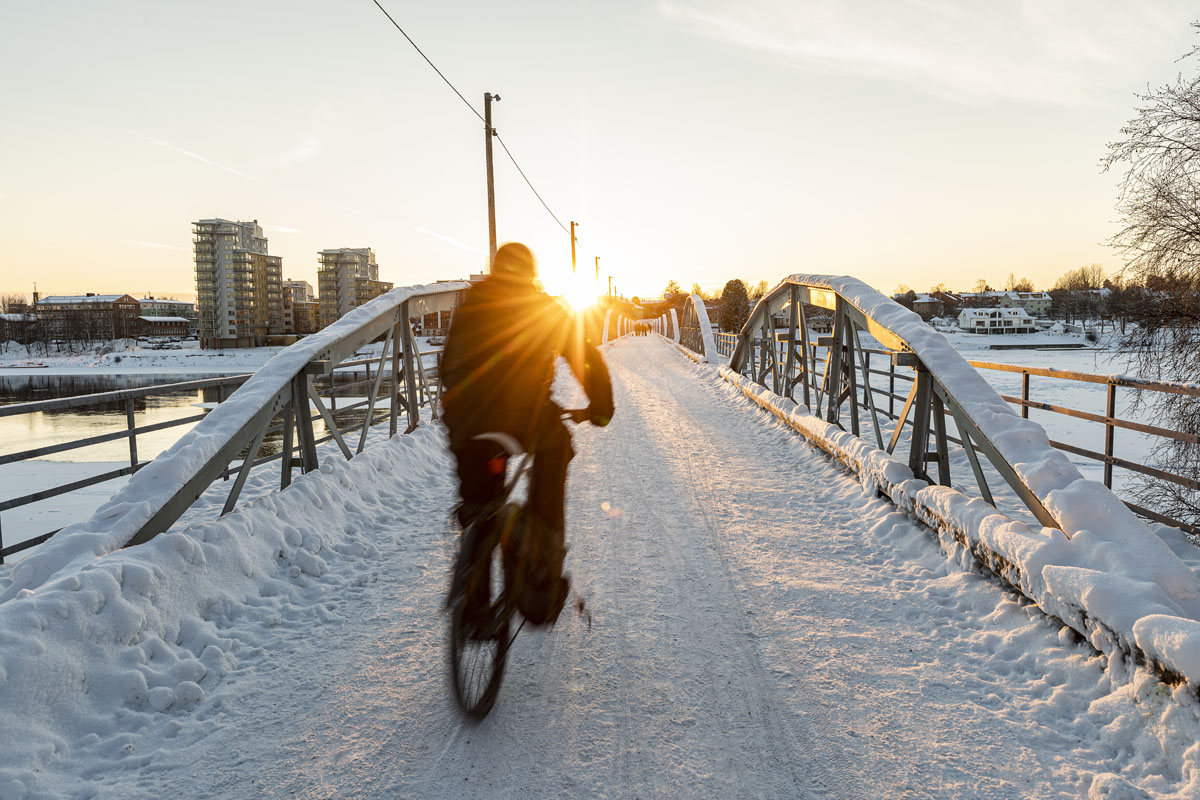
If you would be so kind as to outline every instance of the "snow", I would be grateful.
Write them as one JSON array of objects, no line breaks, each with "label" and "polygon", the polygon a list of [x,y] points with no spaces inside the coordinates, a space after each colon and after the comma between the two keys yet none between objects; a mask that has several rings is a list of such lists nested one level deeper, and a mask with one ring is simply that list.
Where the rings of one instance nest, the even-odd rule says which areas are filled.
[{"label": "snow", "polygon": [[353,310],[334,323],[277,354],[233,394],[184,435],[172,447],[142,469],[88,520],[72,525],[51,539],[14,568],[10,585],[0,595],[0,605],[25,592],[38,588],[62,569],[85,563],[125,545],[204,465],[214,459],[231,438],[265,408],[273,396],[285,388],[290,380],[322,351],[387,310],[422,292],[445,292],[465,288],[467,284],[441,283],[395,289]]},{"label": "snow", "polygon": [[138,319],[148,322],[160,322],[187,323],[191,321],[187,317],[169,316],[139,316]]},{"label": "snow", "polygon": [[[856,279],[796,275],[790,279],[832,288],[868,315],[906,341],[950,396],[954,398],[1030,489],[1040,498],[1069,537],[1087,529],[1128,558],[1128,576],[1137,580],[1150,580],[1181,601],[1198,597],[1196,578],[1131,511],[1115,500],[1104,485],[1085,480],[1064,454],[1051,446],[1043,428],[1032,420],[1022,419],[948,343],[945,337],[922,322],[919,317]],[[1194,665],[1195,674],[1200,676],[1200,663]],[[1103,508],[1099,515],[1089,509]]]},{"label": "snow", "polygon": [[[993,430],[992,441],[1007,454],[1024,457],[1014,465],[1031,486],[1059,485],[1044,496],[1046,506],[1073,537],[1051,528],[1036,530],[957,490],[916,479],[905,462],[812,415],[806,408],[773,393],[727,367],[718,368],[723,378],[850,468],[869,490],[880,492],[938,532],[952,549],[957,543],[1045,610],[1070,625],[1100,651],[1112,655],[1131,653],[1148,660],[1163,673],[1183,677],[1192,687],[1200,687],[1200,647],[1180,641],[1183,630],[1200,634],[1200,605],[1197,601],[1197,573],[1122,505],[1102,484],[1085,480],[1055,451],[1039,452],[1050,447],[1036,425],[1013,414],[968,364],[941,343],[891,309],[875,304],[849,279],[831,279],[839,292],[908,341],[937,377],[974,375],[976,384],[951,383],[955,396],[971,398],[968,411],[984,431]],[[1146,623],[1142,637],[1136,633],[1140,620],[1166,615],[1174,624]],[[1002,419],[1000,408],[1019,424]],[[1169,634],[1151,633],[1166,627]]]},{"label": "snow", "polygon": [[[926,529],[766,414],[757,413],[707,365],[690,363],[657,337],[627,337],[607,347],[618,413],[609,428],[576,427],[568,512],[573,604],[553,630],[519,635],[496,709],[480,726],[464,725],[452,706],[444,672],[445,619],[439,611],[454,545],[444,526],[454,493],[453,473],[438,425],[373,445],[351,462],[331,459],[283,492],[260,496],[223,518],[187,524],[142,546],[106,554],[0,606],[0,797],[326,796],[444,798],[479,796],[946,798],[1021,797],[1192,798],[1200,791],[1200,707],[1188,687],[1168,685],[1120,656],[1099,654],[1066,627],[980,573],[951,538],[932,539]],[[1138,620],[1166,647],[1182,635],[1157,614]],[[915,490],[903,464],[876,462],[880,472]],[[923,487],[959,511],[983,514],[979,500],[961,508],[938,487]],[[993,534],[1045,536],[993,520]]]}]

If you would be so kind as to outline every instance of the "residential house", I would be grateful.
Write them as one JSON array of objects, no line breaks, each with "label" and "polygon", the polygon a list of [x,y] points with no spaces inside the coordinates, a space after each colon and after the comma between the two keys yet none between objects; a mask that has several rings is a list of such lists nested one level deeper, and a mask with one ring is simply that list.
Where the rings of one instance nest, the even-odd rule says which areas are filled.
[{"label": "residential house", "polygon": [[958,318],[959,328],[967,332],[985,334],[1008,334],[1031,333],[1036,331],[1036,325],[1032,317],[1022,308],[998,308],[968,308],[961,311]]}]

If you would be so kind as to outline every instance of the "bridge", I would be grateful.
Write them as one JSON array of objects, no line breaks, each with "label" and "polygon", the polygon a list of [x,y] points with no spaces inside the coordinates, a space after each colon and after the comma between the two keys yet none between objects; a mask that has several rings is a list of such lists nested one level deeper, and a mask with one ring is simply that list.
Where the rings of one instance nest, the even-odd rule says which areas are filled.
[{"label": "bridge", "polygon": [[[496,709],[479,726],[462,722],[447,691],[443,597],[455,542],[447,517],[457,488],[435,416],[439,387],[408,321],[455,306],[464,284],[396,289],[278,355],[86,521],[62,530],[10,567],[0,600],[0,797],[80,796],[527,797],[1186,797],[1199,790],[1200,611],[1194,558],[1079,470],[916,316],[851,278],[793,275],[765,295],[737,336],[714,336],[701,299],[653,322],[655,336],[629,336],[632,322],[610,314],[603,331],[618,412],[609,428],[578,427],[567,502],[573,601],[554,630],[519,636]],[[359,417],[333,410],[319,380],[345,366],[364,343],[384,339]],[[284,433],[284,452],[274,460],[259,453],[269,432]]]}]

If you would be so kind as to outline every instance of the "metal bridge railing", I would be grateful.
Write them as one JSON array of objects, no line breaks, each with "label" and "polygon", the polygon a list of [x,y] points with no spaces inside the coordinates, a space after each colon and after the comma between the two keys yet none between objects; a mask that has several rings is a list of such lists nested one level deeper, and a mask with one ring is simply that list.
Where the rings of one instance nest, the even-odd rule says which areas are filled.
[{"label": "metal bridge railing", "polygon": [[[157,459],[140,463],[136,451],[136,436],[168,425],[138,426],[129,421],[127,430],[3,456],[3,464],[119,438],[130,439],[130,465],[117,472],[132,475],[128,483],[88,520],[62,530],[92,532],[99,552],[142,543],[170,527],[215,480],[234,478],[221,513],[229,513],[236,503],[252,467],[279,459],[281,490],[289,485],[296,467],[305,473],[318,468],[317,444],[333,440],[347,460],[363,450],[370,425],[387,420],[390,435],[395,435],[403,418],[408,432],[418,426],[420,406],[436,409],[441,389],[424,362],[439,359],[440,353],[421,353],[411,322],[431,313],[454,310],[469,283],[446,282],[429,285],[397,288],[350,312],[339,321],[283,350],[253,375],[176,384],[173,388],[241,384],[238,388]],[[0,415],[11,415],[90,402],[85,396],[0,407]],[[283,443],[280,453],[259,457],[265,436],[282,433]],[[104,400],[121,399],[164,391],[162,386],[105,394]],[[380,356],[369,359],[352,358],[364,345],[383,338]],[[334,381],[334,372],[361,368],[366,380]],[[338,408],[337,397],[353,391],[358,396],[365,390],[367,398]],[[322,420],[329,434],[319,439],[313,423]],[[55,558],[44,549],[26,560]],[[28,497],[7,501],[3,508],[16,507],[18,501],[35,502]],[[198,415],[170,423],[180,425],[197,421]],[[69,490],[57,486],[39,499]],[[29,545],[23,543],[4,550],[5,555]],[[89,484],[118,475],[89,479]],[[57,531],[37,537],[41,543]],[[349,424],[345,415],[357,410]]]},{"label": "metal bridge railing", "polygon": [[132,474],[148,464],[150,460],[139,460],[137,436],[197,422],[205,417],[204,412],[146,425],[137,425],[136,420],[136,406],[138,400],[175,393],[208,389],[218,389],[218,401],[223,400],[227,389],[242,385],[251,375],[245,374],[171,383],[166,384],[0,406],[0,418],[14,417],[74,409],[87,410],[118,404],[125,408],[125,427],[111,432],[68,440],[0,455],[0,466],[16,463],[124,439],[128,442],[128,465],[81,479],[47,487],[35,492],[0,501],[0,564],[7,557],[41,543],[58,532],[61,528],[30,537],[12,545],[4,546],[2,513]]},{"label": "metal bridge railing", "polygon": [[[1142,379],[1129,376],[1099,375],[1065,370],[971,360],[966,362],[978,370],[1013,373],[1021,376],[1021,396],[999,394],[1002,399],[1019,409],[1022,417],[1028,419],[1031,409],[1088,421],[1103,425],[1101,446],[1092,450],[1079,444],[1049,439],[1054,448],[1103,464],[1103,484],[1113,490],[1115,469],[1139,474],[1194,490],[1200,490],[1200,480],[1118,456],[1116,431],[1120,429],[1192,444],[1200,444],[1198,436],[1117,416],[1117,389],[1178,394],[1200,397],[1200,386]],[[863,392],[859,407],[870,408],[869,392],[880,402],[879,415],[897,421],[896,404],[908,400],[907,391],[897,394],[897,382],[910,388],[916,378],[917,369],[900,363],[894,357],[897,351],[863,347],[864,364],[848,358]],[[1039,401],[1032,396],[1031,380],[1033,376],[1105,386],[1104,414]],[[1121,498],[1126,506],[1142,517],[1176,527],[1193,534],[1200,534],[1200,527]],[[739,338],[739,334],[714,333],[718,352],[731,357]],[[774,358],[779,364],[786,361],[788,334],[773,330]],[[827,360],[822,355],[827,349],[810,340],[807,361],[822,371]],[[793,397],[801,368],[798,362],[793,366],[791,388]],[[751,352],[758,353],[763,341],[760,333],[750,344]],[[871,375],[887,380],[886,389],[871,383]],[[947,434],[947,441],[962,447],[962,440]],[[900,424],[911,427],[912,422],[906,419]],[[952,416],[950,409],[943,409],[943,415]],[[814,393],[818,387],[810,382]]]},{"label": "metal bridge railing", "polygon": [[[956,395],[965,388],[938,378],[950,365],[926,364],[913,344],[888,326],[892,319],[903,320],[907,312],[856,281],[818,276],[791,276],[760,300],[739,334],[716,333],[712,338],[717,352],[728,355],[730,368],[778,394],[804,404],[820,418],[873,440],[878,448],[894,453],[905,431],[909,434],[907,463],[915,475],[946,486],[951,484],[948,442],[963,446],[981,498],[995,505],[982,464],[987,461],[1041,524],[1062,528],[1045,504],[1043,488],[1034,486],[1015,464],[1026,454],[1008,453],[972,417],[982,409],[991,414],[1000,403],[1016,405],[1026,420],[1031,408],[1104,424],[1104,451],[1047,439],[1049,446],[1104,463],[1104,484],[1111,489],[1113,468],[1126,469],[1191,488],[1200,488],[1195,480],[1118,457],[1114,433],[1119,428],[1191,442],[1195,436],[1116,417],[1116,387],[1200,395],[1195,387],[1112,376],[1096,376],[1037,368],[964,361],[951,350],[948,357],[975,368],[1022,373],[1022,396],[1001,395],[986,384],[970,387],[971,404],[960,403]],[[1107,384],[1106,414],[1096,414],[1030,399],[1030,376]],[[1192,530],[1190,525],[1126,501],[1126,507],[1145,517]],[[695,333],[690,336],[685,313],[683,344],[698,353]],[[890,320],[879,321],[858,306],[865,300],[872,314],[883,308]],[[813,321],[832,329],[829,335],[811,335]],[[841,285],[854,285],[856,296],[849,298],[839,292]],[[953,418],[960,436],[951,436],[945,418]],[[884,347],[863,347],[865,333]],[[780,335],[776,328],[782,318],[786,330]],[[1067,462],[1073,477],[1083,477]]]}]

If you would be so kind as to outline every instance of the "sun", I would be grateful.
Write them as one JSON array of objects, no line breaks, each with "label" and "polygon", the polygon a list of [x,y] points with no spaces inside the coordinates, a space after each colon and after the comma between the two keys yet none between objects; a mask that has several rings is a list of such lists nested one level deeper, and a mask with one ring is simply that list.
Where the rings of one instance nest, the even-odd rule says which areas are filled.
[{"label": "sun", "polygon": [[578,312],[596,303],[599,295],[598,287],[593,277],[585,273],[566,274],[556,286],[548,287],[552,294],[556,294],[562,297],[572,309]]}]

